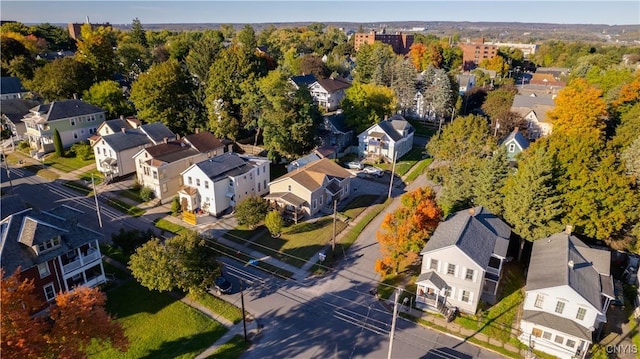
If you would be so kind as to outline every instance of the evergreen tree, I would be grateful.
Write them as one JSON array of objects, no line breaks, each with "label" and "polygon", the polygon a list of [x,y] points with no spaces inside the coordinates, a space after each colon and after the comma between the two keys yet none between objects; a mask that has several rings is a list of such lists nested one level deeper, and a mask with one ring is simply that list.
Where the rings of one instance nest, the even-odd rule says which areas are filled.
[{"label": "evergreen tree", "polygon": [[142,26],[142,25],[140,21],[137,17],[132,21],[132,29],[130,35],[131,39],[133,42],[143,46],[146,48],[148,45],[146,37],[146,33]]},{"label": "evergreen tree", "polygon": [[490,157],[482,159],[482,164],[475,181],[473,188],[475,198],[473,202],[477,205],[483,206],[496,215],[501,216],[503,211],[503,197],[500,192],[504,186],[507,177],[509,173],[509,162],[507,156],[507,151],[505,146],[500,146],[496,152]]},{"label": "evergreen tree", "polygon": [[55,151],[56,156],[61,157],[63,157],[64,153],[63,145],[62,142],[60,134],[57,128],[55,128],[53,134],[53,140]]},{"label": "evergreen tree", "polygon": [[416,91],[416,71],[410,64],[403,59],[399,57],[395,62],[393,69],[394,70],[394,74],[391,86],[395,93],[398,101],[398,105],[403,114],[410,110],[414,107]]},{"label": "evergreen tree", "polygon": [[205,86],[208,82],[210,69],[218,54],[223,47],[224,38],[221,32],[208,30],[204,32],[202,36],[191,48],[185,60],[186,65],[191,73],[198,78],[199,82]]}]

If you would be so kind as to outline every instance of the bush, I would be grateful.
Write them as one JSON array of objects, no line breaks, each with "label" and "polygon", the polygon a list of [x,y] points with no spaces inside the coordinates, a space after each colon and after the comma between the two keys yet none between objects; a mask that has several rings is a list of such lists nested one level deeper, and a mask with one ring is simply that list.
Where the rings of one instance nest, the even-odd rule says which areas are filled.
[{"label": "bush", "polygon": [[125,256],[129,256],[134,253],[136,249],[148,241],[152,238],[155,237],[155,233],[150,229],[145,232],[137,229],[127,230],[121,228],[117,234],[112,234],[111,238],[114,246],[120,248]]},{"label": "bush", "polygon": [[273,236],[277,236],[281,234],[282,229],[284,226],[284,221],[280,213],[277,210],[273,210],[266,214],[265,221],[265,225],[271,234]]},{"label": "bush", "polygon": [[252,229],[260,223],[265,217],[268,211],[268,204],[263,198],[251,196],[240,202],[236,207],[236,216],[238,224],[247,226]]},{"label": "bush", "polygon": [[92,148],[88,143],[84,142],[74,144],[71,148],[71,151],[75,153],[75,155],[83,160],[88,160],[92,158],[93,152]]},{"label": "bush", "polygon": [[140,196],[144,202],[148,202],[150,200],[154,198],[154,193],[152,189],[148,187],[142,187],[140,190]]},{"label": "bush", "polygon": [[22,140],[24,141],[19,142],[18,147],[19,150],[25,152],[29,150],[30,148],[30,143],[26,140]]}]

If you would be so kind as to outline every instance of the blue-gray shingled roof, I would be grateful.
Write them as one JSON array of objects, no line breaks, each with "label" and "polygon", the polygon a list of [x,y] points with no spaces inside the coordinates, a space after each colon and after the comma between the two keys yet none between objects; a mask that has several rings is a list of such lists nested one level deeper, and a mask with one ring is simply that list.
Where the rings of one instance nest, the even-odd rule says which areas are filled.
[{"label": "blue-gray shingled roof", "polygon": [[314,75],[310,74],[306,75],[302,75],[296,76],[291,77],[291,79],[298,87],[307,86],[311,85],[312,84],[317,81],[317,80]]},{"label": "blue-gray shingled roof", "polygon": [[525,95],[515,94],[513,102],[512,107],[521,107],[526,108],[533,109],[534,105],[540,105],[555,106],[555,102],[552,95],[540,94],[533,96],[529,95]]},{"label": "blue-gray shingled roof", "polygon": [[128,130],[125,132],[117,132],[110,135],[103,136],[102,138],[113,150],[117,151],[121,151],[127,149],[136,147],[152,143],[147,136],[139,129],[135,129],[133,130]]},{"label": "blue-gray shingled roof", "polygon": [[27,91],[24,89],[19,78],[17,77],[0,77],[0,94],[7,94],[22,93]]},{"label": "blue-gray shingled roof", "polygon": [[113,133],[121,132],[123,128],[124,129],[132,129],[132,127],[128,122],[123,119],[117,118],[119,119],[114,119],[108,120],[104,122],[105,126],[109,127]]},{"label": "blue-gray shingled roof", "polygon": [[18,123],[22,121],[22,118],[30,112],[30,109],[39,104],[39,102],[34,100],[18,99],[4,99],[0,101],[0,113],[8,118],[13,124]]},{"label": "blue-gray shingled roof", "polygon": [[563,232],[552,235],[546,238],[534,241],[525,289],[532,290],[556,287],[565,285],[572,288],[599,311],[602,307],[601,292],[611,296],[614,293],[608,293],[610,285],[606,282],[613,281],[610,275],[610,252],[590,248],[575,236]]},{"label": "blue-gray shingled roof", "polygon": [[397,142],[403,138],[402,133],[404,129],[408,128],[410,133],[416,131],[401,115],[396,115],[386,120],[382,121],[377,125],[393,140]]},{"label": "blue-gray shingled roof", "polygon": [[327,115],[327,119],[334,128],[339,131],[343,133],[347,133],[353,130],[345,125],[345,117],[344,113],[338,113],[328,116]]},{"label": "blue-gray shingled roof", "polygon": [[155,123],[151,123],[140,126],[141,130],[149,136],[153,141],[157,143],[162,142],[165,137],[171,140],[175,139],[176,135],[167,127],[163,123],[157,122]]},{"label": "blue-gray shingled roof", "polygon": [[529,147],[529,141],[523,136],[521,132],[514,130],[506,137],[505,137],[501,143],[503,145],[513,140],[515,140],[523,151]]},{"label": "blue-gray shingled roof", "polygon": [[486,268],[493,253],[497,238],[510,239],[511,230],[509,226],[496,216],[481,206],[456,212],[444,221],[440,223],[427,243],[421,253],[425,253],[447,247],[456,246],[481,267]]},{"label": "blue-gray shingled roof", "polygon": [[[45,212],[41,212],[31,209],[15,213],[2,220],[0,227],[0,260],[6,275],[11,275],[19,266],[23,271],[50,260],[81,246],[99,239],[102,235],[79,225],[77,221],[85,216],[84,213],[63,205]],[[37,255],[29,245],[23,243],[30,240],[35,244],[58,235],[61,235],[61,245],[46,252]]]},{"label": "blue-gray shingled roof", "polygon": [[103,109],[79,100],[72,99],[72,100],[55,101],[48,104],[37,106],[30,110],[42,113],[44,118],[48,121],[69,118],[77,116],[101,113],[105,112]]},{"label": "blue-gray shingled roof", "polygon": [[249,169],[248,161],[234,153],[225,153],[197,163],[194,165],[202,170],[204,174],[213,180],[218,178],[225,177],[231,172],[235,170],[240,170],[245,171]]}]

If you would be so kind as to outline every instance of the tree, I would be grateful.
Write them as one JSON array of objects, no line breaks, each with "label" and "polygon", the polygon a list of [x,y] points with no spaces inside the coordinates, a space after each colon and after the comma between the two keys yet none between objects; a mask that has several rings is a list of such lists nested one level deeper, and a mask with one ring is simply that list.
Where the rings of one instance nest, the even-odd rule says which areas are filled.
[{"label": "tree", "polygon": [[107,80],[92,85],[83,95],[83,100],[89,103],[105,110],[109,118],[116,118],[122,115],[128,115],[133,113],[132,109],[124,95],[121,87],[116,81]]},{"label": "tree", "polygon": [[390,79],[391,67],[396,57],[391,46],[380,42],[376,42],[372,45],[364,44],[358,50],[356,65],[354,71],[354,80],[361,83],[367,84],[371,83],[379,85],[390,85]]},{"label": "tree", "polygon": [[107,343],[123,352],[128,349],[128,342],[121,325],[113,321],[104,308],[106,297],[98,288],[78,287],[74,291],[57,294],[54,305],[49,306],[44,315],[32,315],[46,305],[35,296],[33,280],[19,279],[20,268],[11,275],[6,277],[4,270],[0,270],[2,281],[0,286],[1,294],[1,343],[3,356],[17,358],[72,358],[85,357],[87,343],[93,340],[103,343]]},{"label": "tree", "polygon": [[605,127],[604,119],[607,115],[606,106],[602,97],[602,91],[589,85],[584,79],[578,78],[573,81],[566,87],[559,92],[555,101],[556,107],[547,113],[548,118],[553,122],[553,129],[554,133],[562,133],[568,136],[578,135],[583,136],[588,133],[596,138],[601,138]]},{"label": "tree", "polygon": [[155,236],[154,232],[150,228],[146,231],[136,230],[138,229],[125,230],[124,228],[120,228],[119,232],[111,235],[111,240],[114,245],[122,250],[123,254],[129,256],[134,253],[136,249],[153,238]]},{"label": "tree", "polygon": [[615,136],[611,139],[611,144],[616,148],[623,150],[633,142],[635,138],[634,136],[640,133],[640,102],[637,102],[623,113],[621,114],[620,123],[615,130]]},{"label": "tree", "polygon": [[57,128],[54,128],[53,137],[53,139],[55,151],[56,156],[61,157],[65,156],[64,155],[64,150],[60,134]]},{"label": "tree", "polygon": [[509,174],[509,161],[507,157],[507,153],[506,146],[501,146],[495,151],[491,157],[482,159],[482,163],[473,187],[474,197],[474,203],[486,208],[492,213],[501,216],[503,211],[503,198],[500,193],[505,183],[506,179]]},{"label": "tree", "polygon": [[177,60],[171,59],[165,62],[153,65],[147,73],[141,75],[133,85],[131,91],[130,99],[135,106],[138,118],[148,122],[160,122],[164,124],[175,133],[189,133],[197,127],[196,121],[202,119],[203,109],[201,103],[193,96],[195,85],[188,73]]},{"label": "tree", "polygon": [[381,121],[387,116],[396,113],[397,101],[394,91],[387,87],[379,85],[354,82],[345,92],[345,97],[342,103],[342,107],[345,114],[345,120],[349,126],[355,127],[357,133],[361,132],[372,125]]},{"label": "tree", "polygon": [[33,79],[25,84],[26,87],[42,96],[48,101],[61,100],[72,98],[74,94],[80,94],[91,86],[91,80],[90,69],[85,65],[76,61],[70,57],[54,60],[35,70]]},{"label": "tree", "polygon": [[247,226],[250,228],[255,228],[265,217],[268,211],[268,204],[262,197],[250,196],[244,199],[237,204],[235,210],[235,214],[238,224]]},{"label": "tree", "polygon": [[94,29],[88,24],[84,24],[81,28],[81,36],[77,43],[77,51],[75,56],[78,62],[86,64],[90,67],[93,74],[93,78],[94,82],[111,79],[117,70],[117,65],[115,61],[116,57],[113,48],[116,43],[115,39],[115,35],[109,27],[99,27]]},{"label": "tree", "polygon": [[409,110],[413,109],[415,103],[416,87],[416,70],[407,62],[404,59],[398,58],[393,67],[394,73],[391,86],[395,93],[398,103],[398,107],[405,113]]},{"label": "tree", "polygon": [[213,31],[209,30],[204,32],[202,36],[191,48],[185,60],[185,63],[192,74],[197,77],[201,84],[206,85],[209,80],[209,73],[211,66],[217,57],[223,46],[224,39],[223,34],[219,31]]},{"label": "tree", "polygon": [[273,210],[268,212],[266,216],[264,221],[267,228],[273,237],[279,237],[285,224],[280,212],[276,210]]},{"label": "tree", "polygon": [[83,142],[76,143],[71,146],[71,150],[75,155],[76,157],[80,158],[85,161],[90,159],[93,158],[93,150],[91,146],[88,142],[83,141]]},{"label": "tree", "polygon": [[131,81],[136,81],[140,74],[145,73],[149,68],[152,61],[151,54],[147,48],[137,43],[124,43],[119,44],[116,52],[117,58],[124,76]]},{"label": "tree", "polygon": [[243,50],[249,53],[253,53],[257,46],[256,36],[255,31],[251,25],[247,24],[236,34],[236,41],[242,46]]},{"label": "tree", "polygon": [[499,124],[499,126],[496,133],[498,138],[502,138],[509,134],[516,127],[525,128],[526,122],[520,117],[510,111],[515,94],[517,94],[517,89],[512,86],[502,86],[497,89],[488,92],[485,100],[481,107],[483,112],[488,115],[491,120],[492,133],[496,129],[496,125]]},{"label": "tree", "polygon": [[39,38],[45,39],[48,44],[48,48],[52,51],[69,50],[73,51],[76,47],[75,42],[70,36],[68,31],[64,28],[47,23],[42,23],[31,27],[30,32]]},{"label": "tree", "polygon": [[130,33],[130,37],[133,42],[140,45],[144,46],[145,48],[148,47],[147,39],[146,38],[146,34],[139,19],[136,17],[132,22],[132,28]]},{"label": "tree", "polygon": [[197,294],[203,293],[214,283],[214,279],[219,270],[214,258],[210,253],[206,251],[205,241],[198,233],[191,231],[186,231],[176,236],[168,239],[163,242],[157,238],[150,240],[138,248],[130,258],[129,266],[134,277],[140,284],[151,290],[168,291],[176,289]]},{"label": "tree", "polygon": [[508,177],[502,190],[504,209],[504,219],[510,224],[514,232],[522,239],[518,259],[520,259],[525,240],[532,241],[546,237],[551,234],[559,231],[562,227],[559,219],[563,217],[562,199],[556,188],[553,160],[541,142],[530,147],[519,160],[519,168],[515,174]]},{"label": "tree", "polygon": [[627,174],[635,181],[637,185],[640,185],[640,136],[638,136],[632,144],[625,149],[622,153],[621,158],[625,166]]},{"label": "tree", "polygon": [[331,74],[329,70],[323,61],[321,57],[315,54],[308,54],[302,56],[298,58],[300,62],[300,72],[306,74],[312,74],[318,79],[328,78]]},{"label": "tree", "polygon": [[402,195],[400,207],[395,211],[386,215],[380,230],[376,232],[376,237],[381,246],[382,257],[375,266],[384,275],[391,272],[397,275],[400,265],[403,261],[413,262],[418,256],[428,238],[441,220],[443,214],[436,202],[436,194],[429,186]]},{"label": "tree", "polygon": [[444,127],[441,134],[432,138],[427,145],[427,151],[433,156],[435,160],[450,161],[474,157],[477,158],[490,154],[495,146],[495,142],[489,134],[488,127],[486,120],[480,116],[471,115],[456,118],[453,122]]}]

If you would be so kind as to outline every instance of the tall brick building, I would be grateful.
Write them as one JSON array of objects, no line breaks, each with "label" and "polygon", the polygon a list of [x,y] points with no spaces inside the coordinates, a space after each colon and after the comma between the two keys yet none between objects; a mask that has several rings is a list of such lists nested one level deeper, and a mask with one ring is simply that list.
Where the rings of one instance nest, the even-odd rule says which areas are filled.
[{"label": "tall brick building", "polygon": [[494,58],[497,54],[498,46],[484,43],[484,37],[467,43],[459,43],[458,46],[463,50],[463,71],[470,71],[477,67],[479,63],[486,59],[489,60]]},{"label": "tall brick building", "polygon": [[376,41],[384,43],[392,46],[394,52],[397,54],[403,55],[409,52],[411,46],[414,40],[414,36],[411,34],[404,34],[401,32],[394,34],[379,33],[372,31],[368,33],[356,33],[354,46],[356,51],[358,51],[361,45],[366,44],[372,45]]}]

